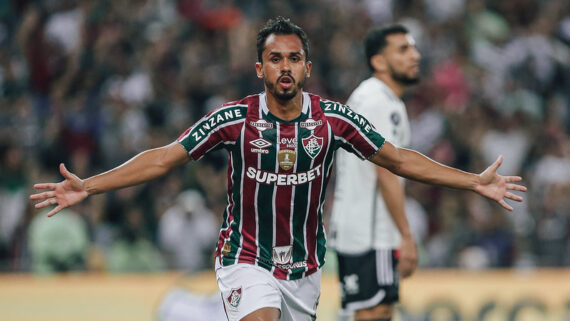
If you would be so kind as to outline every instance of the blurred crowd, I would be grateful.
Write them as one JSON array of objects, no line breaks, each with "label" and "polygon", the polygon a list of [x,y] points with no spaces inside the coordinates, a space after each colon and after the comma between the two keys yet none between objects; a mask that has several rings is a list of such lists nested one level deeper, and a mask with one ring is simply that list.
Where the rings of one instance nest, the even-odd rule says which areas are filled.
[{"label": "blurred crowd", "polygon": [[[28,199],[33,183],[62,180],[57,168],[61,162],[80,177],[87,177],[116,166],[145,149],[168,144],[208,111],[226,102],[264,90],[254,71],[256,33],[267,19],[278,15],[289,17],[309,34],[313,71],[305,90],[343,103],[360,81],[369,76],[361,43],[368,28],[396,22],[408,26],[422,55],[422,81],[405,96],[412,125],[412,148],[448,165],[478,173],[502,154],[506,158],[499,173],[523,176],[529,191],[511,213],[471,193],[407,182],[407,212],[420,249],[420,266],[478,269],[505,267],[520,268],[570,266],[570,3],[564,0],[315,0],[311,1],[249,0],[125,0],[8,0],[0,2],[0,272],[27,271],[42,273],[73,271],[149,272],[176,269],[192,272],[210,268],[225,199],[227,155],[219,151],[196,163],[191,163],[149,184],[98,195],[49,219],[44,211],[36,211]],[[327,214],[333,204],[328,197]]]}]

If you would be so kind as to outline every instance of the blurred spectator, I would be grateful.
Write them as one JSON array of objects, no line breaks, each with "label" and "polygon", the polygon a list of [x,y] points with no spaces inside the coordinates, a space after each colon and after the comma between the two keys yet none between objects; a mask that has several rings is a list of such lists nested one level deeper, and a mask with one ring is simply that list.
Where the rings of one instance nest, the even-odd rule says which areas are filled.
[{"label": "blurred spectator", "polygon": [[176,202],[173,206],[167,209],[160,219],[159,226],[159,244],[165,255],[169,268],[179,269],[191,273],[211,268],[213,253],[216,243],[219,225],[212,212],[206,208],[204,198],[197,190],[185,190],[177,197]]},{"label": "blurred spectator", "polygon": [[126,208],[124,222],[117,239],[112,245],[107,256],[107,267],[109,271],[117,273],[134,272],[157,272],[163,270],[165,265],[161,255],[158,249],[145,234],[143,222],[144,222],[142,211],[138,208],[134,206]]},{"label": "blurred spectator", "polygon": [[15,146],[0,146],[0,225],[0,269],[4,270],[9,265],[7,259],[12,255],[13,240],[18,227],[23,221],[26,208],[27,196],[27,177],[25,171],[24,153],[22,149]]},{"label": "blurred spectator", "polygon": [[46,274],[51,273],[81,271],[85,270],[85,262],[89,244],[87,226],[79,214],[71,210],[66,209],[60,213],[62,217],[47,218],[47,211],[42,211],[36,214],[30,225],[29,232],[29,243],[31,258],[31,270],[36,273]]}]

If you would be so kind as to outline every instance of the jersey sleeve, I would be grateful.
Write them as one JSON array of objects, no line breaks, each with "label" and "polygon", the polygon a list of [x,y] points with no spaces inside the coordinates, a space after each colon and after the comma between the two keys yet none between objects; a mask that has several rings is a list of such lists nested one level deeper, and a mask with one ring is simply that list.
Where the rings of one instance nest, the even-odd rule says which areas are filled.
[{"label": "jersey sleeve", "polygon": [[323,109],[332,128],[334,134],[334,138],[338,146],[356,155],[362,159],[367,159],[378,152],[385,142],[384,138],[364,116],[355,112],[347,106],[339,103],[331,102],[323,102]]},{"label": "jersey sleeve", "polygon": [[247,110],[247,105],[233,105],[231,106],[223,106],[209,113],[180,135],[176,141],[182,145],[193,160],[198,160],[210,151],[216,150],[234,144],[238,138],[246,116]]}]

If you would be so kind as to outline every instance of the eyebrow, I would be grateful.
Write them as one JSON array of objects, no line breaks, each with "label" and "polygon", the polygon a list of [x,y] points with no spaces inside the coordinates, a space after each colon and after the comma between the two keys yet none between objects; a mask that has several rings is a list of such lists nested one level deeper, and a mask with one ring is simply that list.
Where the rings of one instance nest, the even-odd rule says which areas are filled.
[{"label": "eyebrow", "polygon": [[[293,55],[303,56],[303,55],[302,51],[292,51],[294,52],[289,52],[288,56],[295,56]],[[284,54],[281,52],[276,51],[272,51],[267,54],[269,55],[277,55],[281,56]]]}]

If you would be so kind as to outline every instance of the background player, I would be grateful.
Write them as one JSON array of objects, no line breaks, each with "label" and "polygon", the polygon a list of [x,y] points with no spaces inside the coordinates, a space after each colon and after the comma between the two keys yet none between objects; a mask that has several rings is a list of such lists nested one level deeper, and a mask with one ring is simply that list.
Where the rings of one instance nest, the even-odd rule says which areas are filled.
[{"label": "background player", "polygon": [[[337,175],[331,223],[332,228],[331,242],[337,253],[341,291],[342,319],[354,315],[356,321],[371,320],[390,320],[393,312],[393,306],[398,300],[399,278],[411,275],[417,266],[417,249],[405,215],[403,180],[384,168],[362,163],[359,159],[342,150],[337,155]],[[354,90],[347,103],[354,111],[363,115],[382,133],[386,140],[397,146],[406,147],[410,144],[410,127],[405,106],[401,98],[407,87],[418,82],[420,55],[411,36],[405,26],[393,25],[383,28],[373,29],[367,35],[364,44],[367,64],[374,75],[364,81]]]}]

